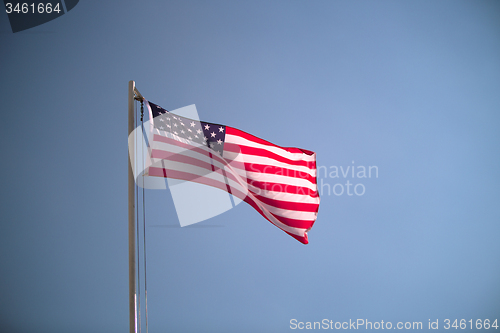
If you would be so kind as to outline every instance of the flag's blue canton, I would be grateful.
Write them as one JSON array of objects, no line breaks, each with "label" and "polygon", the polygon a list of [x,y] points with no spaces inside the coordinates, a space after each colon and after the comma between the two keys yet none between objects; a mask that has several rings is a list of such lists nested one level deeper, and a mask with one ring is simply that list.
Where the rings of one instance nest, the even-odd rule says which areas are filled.
[{"label": "flag's blue canton", "polygon": [[177,136],[209,147],[222,156],[224,145],[226,126],[194,120],[169,113],[169,112],[158,105],[150,102],[153,118],[157,118],[154,122],[154,126],[159,130],[169,132]]}]

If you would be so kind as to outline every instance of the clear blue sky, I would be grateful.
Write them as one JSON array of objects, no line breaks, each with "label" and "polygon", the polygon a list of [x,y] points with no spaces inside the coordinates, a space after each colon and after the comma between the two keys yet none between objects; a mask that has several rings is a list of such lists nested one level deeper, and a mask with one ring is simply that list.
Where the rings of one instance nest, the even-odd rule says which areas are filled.
[{"label": "clear blue sky", "polygon": [[429,319],[438,321],[442,332],[445,319],[500,319],[500,2],[492,1],[81,1],[72,11],[53,21],[12,35],[6,14],[0,14],[0,83],[2,119],[0,177],[2,183],[0,237],[0,332],[126,332],[128,328],[127,159],[127,84],[132,79],[146,98],[170,110],[195,103],[201,119],[236,127],[277,144],[315,150],[319,166],[378,166],[378,178],[321,177],[322,184],[364,184],[364,196],[323,194],[317,221],[309,235],[310,245],[301,244],[274,227],[246,204],[190,228],[180,228],[169,191],[149,191],[147,206],[149,332],[291,332],[290,319],[306,322],[327,319],[341,322],[361,318],[376,322],[422,321],[426,331]]}]

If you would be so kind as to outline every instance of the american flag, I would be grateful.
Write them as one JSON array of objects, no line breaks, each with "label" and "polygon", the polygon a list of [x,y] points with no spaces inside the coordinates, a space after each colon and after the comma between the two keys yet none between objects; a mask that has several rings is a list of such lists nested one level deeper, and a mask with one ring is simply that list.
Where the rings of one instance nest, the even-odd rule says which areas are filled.
[{"label": "american flag", "polygon": [[156,104],[146,101],[152,121],[150,141],[150,165],[145,175],[196,182],[224,190],[249,204],[270,222],[304,244],[309,243],[307,234],[316,220],[320,200],[317,188],[316,173],[316,154],[312,151],[296,148],[281,147],[234,128],[227,126],[190,119],[173,114]]}]

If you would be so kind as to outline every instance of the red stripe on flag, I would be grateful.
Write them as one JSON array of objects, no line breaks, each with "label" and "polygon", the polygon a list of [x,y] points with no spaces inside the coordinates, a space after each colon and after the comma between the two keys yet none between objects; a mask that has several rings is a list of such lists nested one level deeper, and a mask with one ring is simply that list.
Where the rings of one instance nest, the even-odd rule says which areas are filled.
[{"label": "red stripe on flag", "polygon": [[267,157],[277,161],[297,166],[304,166],[311,169],[315,169],[315,162],[302,160],[293,160],[289,159],[267,150],[263,148],[258,148],[240,145],[232,143],[226,142],[224,145],[224,150],[235,153],[243,153],[241,154],[260,156]]},{"label": "red stripe on flag", "polygon": [[[305,195],[308,195],[312,197],[319,197],[318,191],[313,191],[306,187],[297,186],[293,185],[279,183],[263,182],[259,181],[249,180],[248,182],[249,184],[265,191],[281,192],[286,193]],[[262,194],[261,192],[256,194]]]},{"label": "red stripe on flag", "polygon": [[244,169],[247,171],[276,175],[280,175],[295,178],[305,179],[309,181],[313,184],[316,184],[316,178],[305,172],[303,172],[286,168],[269,165],[256,164],[250,163],[244,163]]},{"label": "red stripe on flag", "polygon": [[254,194],[257,199],[264,203],[278,208],[295,211],[308,212],[318,212],[318,203],[310,203],[294,202],[279,200],[272,199],[264,196],[255,194],[255,192],[248,190]]},{"label": "red stripe on flag", "polygon": [[287,151],[293,153],[303,153],[309,155],[314,155],[314,152],[307,150],[299,148],[289,147],[284,147],[278,146],[268,141],[259,138],[243,131],[238,129],[227,126],[226,127],[226,134],[228,134],[238,136],[257,143],[270,146],[279,148]]}]

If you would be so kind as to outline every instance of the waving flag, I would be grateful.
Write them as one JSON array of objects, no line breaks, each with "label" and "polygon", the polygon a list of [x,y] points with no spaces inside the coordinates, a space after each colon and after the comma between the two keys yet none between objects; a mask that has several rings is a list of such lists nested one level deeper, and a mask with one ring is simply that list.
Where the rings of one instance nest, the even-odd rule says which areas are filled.
[{"label": "waving flag", "polygon": [[152,121],[150,140],[150,164],[145,175],[195,182],[221,189],[248,203],[270,222],[304,244],[308,243],[307,233],[316,220],[320,199],[317,189],[316,174],[316,156],[314,152],[297,148],[287,148],[278,146],[237,129],[227,126],[189,119],[173,114],[153,103],[146,101]]}]

